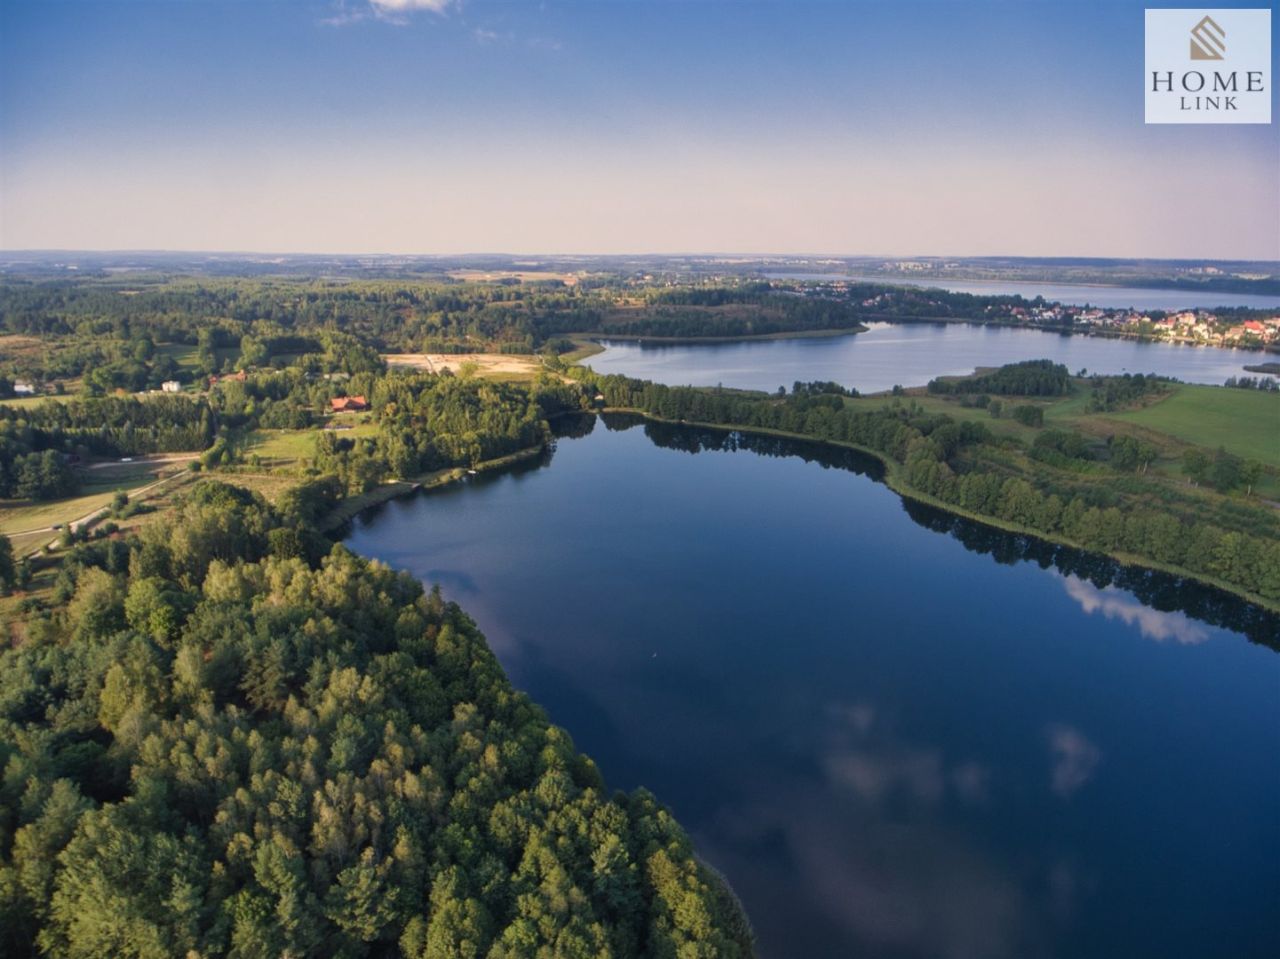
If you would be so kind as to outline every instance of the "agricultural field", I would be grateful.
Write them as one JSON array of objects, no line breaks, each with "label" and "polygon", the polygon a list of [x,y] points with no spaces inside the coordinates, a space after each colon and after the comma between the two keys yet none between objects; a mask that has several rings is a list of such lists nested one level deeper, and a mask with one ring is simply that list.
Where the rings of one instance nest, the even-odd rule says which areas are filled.
[{"label": "agricultural field", "polygon": [[1260,461],[1272,468],[1280,469],[1280,394],[1253,390],[1187,385],[1178,385],[1168,396],[1140,409],[1112,414],[1106,414],[1105,418],[1158,431],[1188,443],[1211,448],[1222,447],[1239,456]]}]

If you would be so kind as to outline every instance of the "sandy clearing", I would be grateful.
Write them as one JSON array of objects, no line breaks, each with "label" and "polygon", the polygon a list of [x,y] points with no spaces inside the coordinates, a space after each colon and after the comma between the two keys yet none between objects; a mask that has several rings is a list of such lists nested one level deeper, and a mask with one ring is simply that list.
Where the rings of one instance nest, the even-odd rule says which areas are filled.
[{"label": "sandy clearing", "polygon": [[414,368],[436,373],[447,370],[457,374],[464,364],[473,363],[479,376],[523,374],[533,374],[542,367],[540,358],[532,355],[480,353],[468,354],[440,354],[418,353],[414,354],[391,354],[383,356],[389,365]]}]

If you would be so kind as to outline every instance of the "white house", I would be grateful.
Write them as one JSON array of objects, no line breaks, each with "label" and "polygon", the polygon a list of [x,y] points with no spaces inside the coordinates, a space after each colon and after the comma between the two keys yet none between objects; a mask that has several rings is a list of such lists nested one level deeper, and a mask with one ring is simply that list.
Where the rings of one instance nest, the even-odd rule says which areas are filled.
[{"label": "white house", "polygon": [[181,382],[171,380],[170,381],[166,381],[161,384],[161,391],[168,393],[179,393],[182,389]]},{"label": "white house", "polygon": [[15,381],[13,384],[13,392],[17,395],[34,395],[35,389],[32,384],[25,382],[19,382]]}]

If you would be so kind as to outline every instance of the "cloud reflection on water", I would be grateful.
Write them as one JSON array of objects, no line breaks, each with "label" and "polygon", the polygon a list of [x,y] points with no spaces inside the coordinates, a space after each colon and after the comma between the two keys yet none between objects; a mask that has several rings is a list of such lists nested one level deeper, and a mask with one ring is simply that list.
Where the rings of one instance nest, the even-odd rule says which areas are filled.
[{"label": "cloud reflection on water", "polygon": [[1164,612],[1151,608],[1126,592],[1112,587],[1100,589],[1088,582],[1073,575],[1062,577],[1066,593],[1078,603],[1084,612],[1091,615],[1098,612],[1108,619],[1117,619],[1131,626],[1136,626],[1144,637],[1160,642],[1172,639],[1183,646],[1202,643],[1210,638],[1209,629],[1180,612]]},{"label": "cloud reflection on water", "polygon": [[1068,799],[1092,778],[1102,757],[1101,750],[1078,730],[1068,724],[1050,724],[1048,731],[1049,748],[1053,762],[1050,781],[1052,791],[1061,798]]},{"label": "cloud reflection on water", "polygon": [[804,906],[812,915],[789,917],[794,955],[804,955],[805,941],[795,933],[807,923],[824,923],[863,943],[867,954],[965,959],[1043,956],[1046,923],[1053,910],[1046,891],[1055,886],[1056,863],[1005,862],[972,832],[970,817],[987,815],[980,807],[992,798],[992,776],[989,766],[972,758],[953,760],[940,749],[899,736],[882,710],[867,702],[830,704],[818,731],[820,776],[817,782],[800,773],[743,788],[700,830],[696,840],[709,859],[731,875],[747,899],[758,900],[774,888],[775,859],[782,858],[804,892]]}]

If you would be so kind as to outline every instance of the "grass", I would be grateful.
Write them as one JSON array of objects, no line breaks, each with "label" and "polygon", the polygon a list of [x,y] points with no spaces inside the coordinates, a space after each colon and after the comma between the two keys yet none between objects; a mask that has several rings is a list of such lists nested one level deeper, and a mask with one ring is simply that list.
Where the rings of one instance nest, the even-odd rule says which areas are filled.
[{"label": "grass", "polygon": [[198,349],[195,345],[173,343],[160,345],[156,349],[157,356],[169,356],[180,367],[190,369],[194,368],[197,364]]},{"label": "grass", "polygon": [[588,338],[586,334],[572,335],[568,338],[574,343],[576,349],[560,355],[560,360],[567,364],[572,365],[580,362],[594,355],[604,352],[604,347],[597,342]]},{"label": "grass", "polygon": [[[1280,499],[1280,395],[1212,386],[1176,385],[1170,393],[1139,409],[1113,413],[1099,413],[1088,410],[1092,394],[1082,381],[1076,381],[1077,389],[1066,397],[1049,399],[1002,397],[1006,409],[1027,403],[1043,407],[1045,427],[1077,431],[1087,436],[1094,445],[1101,448],[1112,434],[1129,435],[1155,445],[1160,457],[1150,468],[1150,473],[1172,483],[1185,484],[1181,458],[1188,445],[1214,449],[1221,445],[1234,454],[1261,462],[1269,468],[1254,489],[1255,494],[1265,499]],[[914,388],[898,399],[883,393],[846,401],[851,407],[867,409],[882,408],[896,402],[915,403],[928,413],[944,413],[956,420],[983,423],[994,435],[1014,438],[1029,446],[1041,430],[1024,426],[1007,415],[995,420],[984,409],[962,407],[957,398],[932,394]]]},{"label": "grass", "polygon": [[237,470],[236,472],[217,471],[193,475],[198,477],[211,479],[260,493],[268,502],[275,503],[285,491],[298,485],[302,481],[298,475],[275,472],[249,472]]},{"label": "grass", "polygon": [[29,501],[0,501],[0,533],[10,534],[34,528],[39,528],[71,522],[110,504],[114,490],[100,490],[62,500],[33,502]]},{"label": "grass", "polygon": [[[878,394],[847,401],[853,408],[867,410],[883,408],[898,402],[908,406],[914,402],[927,413],[944,414],[959,422],[968,421],[982,423],[995,435],[1015,437],[1029,443],[1034,440],[1037,430],[1023,425],[1011,417],[1011,411],[1014,406],[1035,402],[1028,399],[1012,397],[1001,398],[1005,409],[1001,418],[993,418],[985,408],[961,406],[958,397],[948,397],[928,393],[922,390],[909,390],[905,396],[897,397],[887,394]],[[1046,423],[1052,406],[1046,405]]]},{"label": "grass", "polygon": [[1275,469],[1280,469],[1280,394],[1259,391],[1207,386],[1179,385],[1165,398],[1145,408],[1121,413],[1106,414],[1106,418],[1151,429],[1191,444],[1214,449],[1220,446],[1239,456],[1259,461]]},{"label": "grass", "polygon": [[68,393],[62,395],[46,394],[0,399],[0,405],[22,408],[36,407],[50,400],[63,403],[68,402],[76,398],[73,394]]},{"label": "grass", "polygon": [[[57,535],[49,531],[27,532],[57,525],[67,525],[110,505],[114,493],[118,490],[129,492],[157,482],[157,466],[140,462],[129,464],[112,464],[105,469],[82,472],[81,492],[77,496],[52,501],[0,500],[0,533],[10,536],[16,552],[25,553],[52,540]],[[159,468],[160,475],[172,475],[185,469],[185,464],[170,464]]]},{"label": "grass", "polygon": [[[316,440],[322,429],[303,429],[257,430],[250,434],[243,451],[246,457],[256,455],[263,461],[277,465],[293,464],[305,459],[314,459],[316,452]],[[376,435],[377,424],[351,414],[345,414],[334,421],[352,428],[336,431],[335,435],[341,439],[351,439]]]},{"label": "grass", "polygon": [[[244,450],[245,456],[256,455],[265,460],[282,460],[295,461],[314,457],[316,449],[315,444],[319,431],[314,429],[294,430],[284,429],[280,430],[256,430],[249,437]],[[351,436],[354,430],[340,432],[340,436]]]}]

